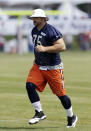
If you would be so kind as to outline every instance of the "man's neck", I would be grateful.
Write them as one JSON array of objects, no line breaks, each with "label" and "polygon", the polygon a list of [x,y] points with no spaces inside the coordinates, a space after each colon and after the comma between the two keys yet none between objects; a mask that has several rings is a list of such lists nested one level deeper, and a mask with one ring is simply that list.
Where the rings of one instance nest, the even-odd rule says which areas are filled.
[{"label": "man's neck", "polygon": [[37,26],[37,29],[40,30],[45,26],[46,22],[42,23],[41,25]]}]

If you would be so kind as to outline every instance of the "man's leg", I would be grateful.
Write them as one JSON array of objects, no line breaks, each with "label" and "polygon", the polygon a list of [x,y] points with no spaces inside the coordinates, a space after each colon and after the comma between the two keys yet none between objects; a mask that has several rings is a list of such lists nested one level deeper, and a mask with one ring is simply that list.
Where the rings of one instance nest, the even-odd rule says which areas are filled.
[{"label": "man's leg", "polygon": [[62,96],[58,96],[58,97],[60,100],[63,106],[67,113],[68,122],[67,127],[67,128],[74,127],[75,127],[77,120],[78,119],[76,115],[73,114],[71,102],[70,98],[66,95]]},{"label": "man's leg", "polygon": [[41,120],[45,119],[46,117],[43,112],[42,109],[39,96],[36,90],[36,86],[32,83],[28,82],[26,84],[26,88],[30,102],[31,102],[35,110],[35,114],[33,118],[29,120],[29,124],[34,124],[40,121]]}]

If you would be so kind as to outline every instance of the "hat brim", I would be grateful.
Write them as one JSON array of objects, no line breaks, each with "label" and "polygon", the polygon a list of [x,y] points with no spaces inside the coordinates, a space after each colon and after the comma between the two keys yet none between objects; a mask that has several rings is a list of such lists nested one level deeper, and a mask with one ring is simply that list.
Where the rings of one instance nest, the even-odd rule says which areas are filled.
[{"label": "hat brim", "polygon": [[28,19],[32,20],[34,18],[40,18],[38,17],[43,18],[45,18],[47,22],[49,19],[48,17],[43,17],[39,16],[37,17],[29,16]]}]

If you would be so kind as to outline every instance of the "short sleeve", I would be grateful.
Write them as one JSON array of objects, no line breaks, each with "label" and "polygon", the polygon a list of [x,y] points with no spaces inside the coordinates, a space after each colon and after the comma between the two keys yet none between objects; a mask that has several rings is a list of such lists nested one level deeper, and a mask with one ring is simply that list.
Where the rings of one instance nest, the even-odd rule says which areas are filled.
[{"label": "short sleeve", "polygon": [[32,38],[33,36],[33,30],[35,29],[32,29],[31,32]]},{"label": "short sleeve", "polygon": [[61,32],[59,32],[56,28],[52,27],[51,26],[48,32],[48,38],[51,43],[53,43],[57,40],[61,38],[62,38],[62,36]]}]

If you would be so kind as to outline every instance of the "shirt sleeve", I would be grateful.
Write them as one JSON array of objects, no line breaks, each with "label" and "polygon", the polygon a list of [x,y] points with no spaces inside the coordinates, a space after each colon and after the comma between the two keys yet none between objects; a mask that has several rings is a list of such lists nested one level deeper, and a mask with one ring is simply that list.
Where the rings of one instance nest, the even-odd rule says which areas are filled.
[{"label": "shirt sleeve", "polygon": [[33,38],[33,30],[32,28],[31,35]]},{"label": "shirt sleeve", "polygon": [[62,36],[61,32],[60,32],[56,29],[53,27],[52,27],[49,29],[48,38],[51,43],[53,43],[57,40],[61,38],[62,38]]}]

